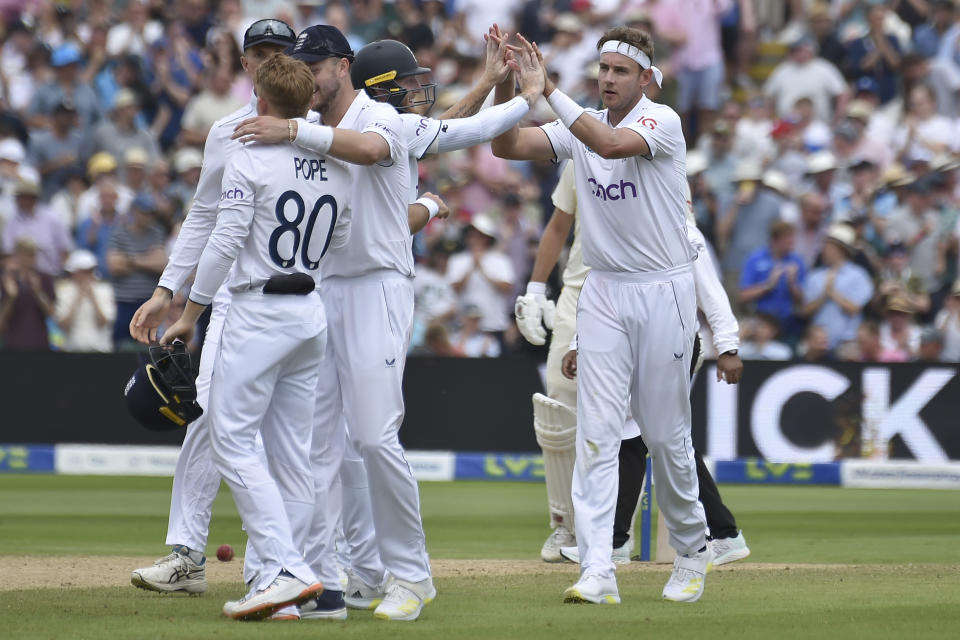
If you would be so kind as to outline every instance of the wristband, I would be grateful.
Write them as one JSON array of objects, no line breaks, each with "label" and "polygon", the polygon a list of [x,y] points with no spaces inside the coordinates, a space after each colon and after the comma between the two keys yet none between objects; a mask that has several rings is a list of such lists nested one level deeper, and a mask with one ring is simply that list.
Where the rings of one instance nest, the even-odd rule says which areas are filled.
[{"label": "wristband", "polygon": [[293,127],[293,120],[288,118],[288,142],[294,142],[295,138]]},{"label": "wristband", "polygon": [[579,105],[568,96],[556,88],[547,99],[548,103],[564,125],[568,128],[584,113],[585,109]]},{"label": "wristband", "polygon": [[333,143],[334,135],[334,131],[332,127],[312,123],[308,123],[304,120],[298,119],[298,124],[295,142],[300,146],[320,154],[324,155],[328,153]]},{"label": "wristband", "polygon": [[529,295],[541,295],[545,296],[546,286],[544,282],[534,282],[532,281],[527,283],[526,294]]},{"label": "wristband", "polygon": [[419,204],[425,207],[428,211],[428,222],[434,218],[438,214],[439,210],[439,205],[433,200],[429,198],[425,197],[421,197],[416,200],[414,204]]}]

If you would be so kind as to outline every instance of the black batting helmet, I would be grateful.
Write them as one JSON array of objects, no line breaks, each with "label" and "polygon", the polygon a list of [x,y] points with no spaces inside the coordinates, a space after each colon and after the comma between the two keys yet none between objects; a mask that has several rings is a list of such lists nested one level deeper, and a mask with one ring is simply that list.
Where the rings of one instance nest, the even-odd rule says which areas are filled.
[{"label": "black batting helmet", "polygon": [[127,407],[133,417],[142,425],[150,430],[167,431],[183,427],[200,417],[203,411],[196,401],[197,393],[189,354],[184,343],[177,341],[173,345],[149,347],[149,355],[129,380],[124,390]]},{"label": "black batting helmet", "polygon": [[[422,84],[416,89],[405,89],[396,80],[412,76],[429,73],[432,69],[420,67],[413,53],[404,43],[393,40],[380,40],[366,45],[357,52],[351,70],[351,79],[355,89],[364,89],[373,99],[385,101],[402,110],[421,105],[433,106],[436,98],[436,83]],[[419,100],[412,100],[407,104],[403,104],[407,94],[415,91],[422,91],[423,97]]]}]

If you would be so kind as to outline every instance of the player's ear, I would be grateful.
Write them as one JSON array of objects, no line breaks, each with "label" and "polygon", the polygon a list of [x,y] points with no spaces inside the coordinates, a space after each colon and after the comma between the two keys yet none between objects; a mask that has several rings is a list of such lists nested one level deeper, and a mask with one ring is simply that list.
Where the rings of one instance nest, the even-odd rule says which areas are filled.
[{"label": "player's ear", "polygon": [[648,85],[653,79],[653,72],[651,68],[642,69],[639,76],[640,85],[644,87]]},{"label": "player's ear", "polygon": [[244,72],[248,72],[248,62],[246,56],[242,55],[240,59],[242,68],[243,68]]}]

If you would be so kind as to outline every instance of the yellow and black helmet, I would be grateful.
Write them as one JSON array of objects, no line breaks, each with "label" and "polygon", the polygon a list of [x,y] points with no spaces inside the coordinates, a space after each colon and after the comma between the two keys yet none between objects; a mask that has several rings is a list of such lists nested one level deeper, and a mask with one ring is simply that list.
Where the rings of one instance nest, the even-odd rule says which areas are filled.
[{"label": "yellow and black helmet", "polygon": [[203,411],[196,401],[197,393],[190,355],[182,342],[175,341],[171,346],[151,346],[148,354],[126,385],[124,395],[129,412],[140,424],[148,429],[162,431],[174,430],[185,426],[202,415]]},{"label": "yellow and black helmet", "polygon": [[[403,43],[393,40],[379,40],[366,45],[357,52],[351,68],[351,78],[354,88],[363,89],[375,100],[386,101],[398,109],[402,110],[421,105],[432,105],[436,98],[436,83],[422,84],[417,89],[408,89],[401,86],[397,81],[407,77],[430,73],[431,69],[419,66],[413,52]],[[422,98],[412,99],[404,105],[407,95],[413,92],[422,92]]]}]

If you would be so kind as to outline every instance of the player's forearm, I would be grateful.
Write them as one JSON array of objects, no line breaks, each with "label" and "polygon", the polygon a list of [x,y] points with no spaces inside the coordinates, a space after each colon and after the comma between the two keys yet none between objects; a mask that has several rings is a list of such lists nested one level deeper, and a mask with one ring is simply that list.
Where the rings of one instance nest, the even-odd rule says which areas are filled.
[{"label": "player's forearm", "polygon": [[362,132],[331,127],[313,123],[309,123],[302,119],[289,120],[290,131],[295,142],[298,146],[322,155],[329,155],[353,164],[370,165],[390,158],[390,146],[383,137],[370,131]]},{"label": "player's forearm", "polygon": [[631,157],[638,155],[643,156],[649,155],[649,147],[644,139],[638,134],[620,129],[614,129],[594,118],[581,116],[569,128],[571,133],[579,140],[605,159],[617,159]]},{"label": "player's forearm", "polygon": [[496,105],[469,117],[445,121],[433,145],[428,149],[428,153],[440,153],[467,148],[495,138],[515,127],[529,111],[529,104],[522,97],[516,97],[505,103]]},{"label": "player's forearm", "polygon": [[555,218],[566,218],[573,219],[570,215],[557,208],[554,212],[541,237],[530,280],[534,282],[546,282],[551,272],[556,265],[569,232],[569,224],[555,222]]},{"label": "player's forearm", "polygon": [[415,234],[422,230],[426,226],[430,219],[429,211],[425,205],[417,203],[408,204],[408,223],[411,235]]},{"label": "player's forearm", "polygon": [[209,304],[201,304],[196,302],[189,298],[185,306],[184,310],[181,315],[181,319],[191,324],[195,324],[206,309]]},{"label": "player's forearm", "polygon": [[198,188],[198,195],[182,225],[173,248],[159,279],[158,285],[172,292],[179,289],[196,267],[202,252],[216,224],[217,207],[208,204],[202,197]]}]

